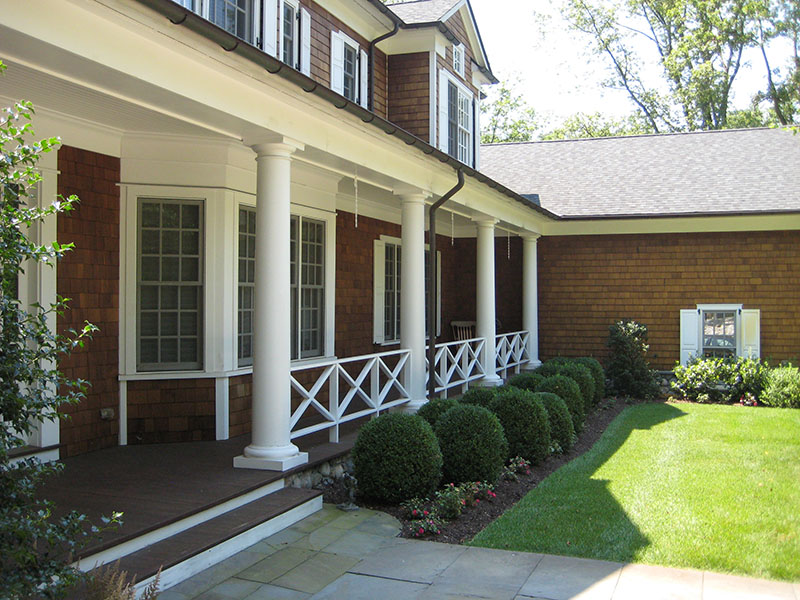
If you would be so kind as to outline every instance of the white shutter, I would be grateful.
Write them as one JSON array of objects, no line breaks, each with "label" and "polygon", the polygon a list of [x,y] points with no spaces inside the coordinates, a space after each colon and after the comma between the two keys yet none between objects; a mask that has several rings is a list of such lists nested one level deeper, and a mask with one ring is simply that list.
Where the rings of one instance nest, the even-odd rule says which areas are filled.
[{"label": "white shutter", "polygon": [[311,16],[309,11],[301,6],[300,13],[300,71],[305,75],[310,76],[311,40]]},{"label": "white shutter", "polygon": [[375,344],[381,344],[385,341],[384,332],[384,305],[385,283],[385,242],[375,239],[373,257],[374,262],[373,277],[373,336]]},{"label": "white shutter", "polygon": [[700,317],[698,309],[688,309],[684,310],[680,310],[680,361],[681,365],[686,365],[691,358],[699,355],[700,329]]},{"label": "white shutter", "polygon": [[474,141],[475,137],[473,116],[474,118],[474,105],[472,99],[464,100],[468,106],[468,126],[470,138],[468,149],[469,158],[465,161],[467,165],[474,166]]},{"label": "white shutter", "polygon": [[446,153],[448,152],[448,79],[445,74],[445,70],[440,70],[439,77],[439,108],[438,112],[439,126],[439,141],[438,148]]},{"label": "white shutter", "polygon": [[473,142],[474,154],[473,153],[474,158],[473,165],[476,170],[480,170],[480,148],[481,140],[480,117],[480,98],[479,95],[474,100],[473,108],[474,122]]},{"label": "white shutter", "polygon": [[363,50],[360,50],[360,60],[359,58],[360,66],[360,105],[365,108],[368,108],[368,80],[369,62],[367,53]]},{"label": "white shutter", "polygon": [[277,29],[278,27],[277,0],[265,0],[264,7],[264,19],[262,36],[263,42],[263,51],[275,58],[277,55]]},{"label": "white shutter", "polygon": [[760,358],[760,309],[741,309],[740,325],[741,333],[740,338],[741,342],[739,346],[741,356],[749,358]]},{"label": "white shutter", "polygon": [[335,92],[343,95],[344,90],[343,86],[344,74],[344,40],[338,32],[331,31],[331,89]]}]

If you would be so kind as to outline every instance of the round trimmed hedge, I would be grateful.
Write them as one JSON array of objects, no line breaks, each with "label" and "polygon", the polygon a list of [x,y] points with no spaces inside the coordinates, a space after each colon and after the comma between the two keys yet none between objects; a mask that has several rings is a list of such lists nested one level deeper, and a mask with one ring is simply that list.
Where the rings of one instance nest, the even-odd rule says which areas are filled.
[{"label": "round trimmed hedge", "polygon": [[573,444],[574,429],[572,419],[566,404],[563,399],[554,393],[544,392],[536,392],[533,397],[541,402],[547,412],[550,427],[551,439],[553,443],[558,445],[562,453],[566,453],[571,448]]},{"label": "round trimmed hedge", "polygon": [[574,380],[564,375],[556,374],[545,379],[537,388],[536,392],[548,392],[556,394],[564,400],[571,416],[575,432],[579,433],[582,429],[585,415],[583,398],[581,394],[580,388]]},{"label": "round trimmed hedge", "polygon": [[503,428],[508,444],[508,458],[520,456],[535,464],[541,462],[550,454],[551,440],[550,425],[546,409],[532,391],[510,386],[506,386],[499,389],[495,396],[491,409],[498,418]]},{"label": "round trimmed hedge", "polygon": [[438,421],[435,429],[443,459],[443,480],[447,483],[456,483],[482,481],[495,482],[499,476],[507,456],[508,445],[500,422],[496,416],[484,407],[468,404],[463,404],[444,413]]},{"label": "round trimmed hedge", "polygon": [[535,391],[537,385],[543,381],[544,376],[536,372],[530,371],[522,372],[512,376],[507,380],[506,385],[525,390]]},{"label": "round trimmed hedge", "polygon": [[475,386],[469,388],[460,399],[460,404],[467,404],[481,406],[488,409],[493,401],[496,388],[490,387],[483,387]]},{"label": "round trimmed hedge", "polygon": [[354,470],[359,492],[365,497],[389,503],[398,503],[411,498],[430,496],[440,484],[443,459],[436,436],[428,422],[416,415],[397,413],[389,413],[380,416],[361,427],[352,452]]},{"label": "round trimmed hedge", "polygon": [[585,366],[573,361],[560,365],[559,374],[565,375],[573,380],[578,384],[584,404],[584,408],[585,414],[589,412],[594,404],[595,386],[594,379],[590,370]]},{"label": "round trimmed hedge", "polygon": [[417,415],[423,418],[430,424],[432,428],[435,427],[436,423],[443,413],[459,405],[458,401],[452,398],[435,398],[422,405],[417,412]]},{"label": "round trimmed hedge", "polygon": [[581,357],[575,359],[575,362],[583,365],[589,369],[593,377],[595,385],[595,392],[594,396],[595,404],[605,397],[605,372],[600,362],[596,359],[592,357]]}]

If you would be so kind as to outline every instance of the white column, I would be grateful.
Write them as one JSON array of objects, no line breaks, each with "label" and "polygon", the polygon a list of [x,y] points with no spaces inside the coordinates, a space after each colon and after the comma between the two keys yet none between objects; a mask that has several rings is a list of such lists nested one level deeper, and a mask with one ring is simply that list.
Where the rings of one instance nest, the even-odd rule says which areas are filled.
[{"label": "white column", "polygon": [[409,403],[405,405],[405,412],[415,412],[426,402],[425,363],[425,303],[426,299],[425,282],[425,194],[419,193],[401,194],[402,205],[401,240],[401,348],[411,350],[410,363],[406,384],[410,399]]},{"label": "white column", "polygon": [[257,155],[256,257],[253,352],[252,443],[244,449],[244,455],[233,458],[235,467],[277,470],[283,471],[307,462],[308,456],[291,443],[290,432],[291,403],[290,398],[291,323],[290,288],[290,177],[292,152],[302,147],[285,139],[281,141],[256,144],[252,146]]},{"label": "white column", "polygon": [[485,339],[483,361],[485,376],[478,384],[485,386],[496,386],[502,383],[501,378],[496,375],[496,339],[495,280],[495,226],[497,220],[490,218],[477,220],[477,262],[476,335]]},{"label": "white column", "polygon": [[539,358],[538,331],[538,298],[537,275],[537,248],[538,234],[523,235],[523,329],[528,330],[528,342],[527,346],[529,361],[524,368],[533,369],[541,365]]}]

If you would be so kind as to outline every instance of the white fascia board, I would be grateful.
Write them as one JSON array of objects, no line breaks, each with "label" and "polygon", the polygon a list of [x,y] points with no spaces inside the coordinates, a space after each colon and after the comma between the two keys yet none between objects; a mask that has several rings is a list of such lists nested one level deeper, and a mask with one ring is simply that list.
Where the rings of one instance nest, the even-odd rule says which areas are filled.
[{"label": "white fascia board", "polygon": [[400,29],[397,34],[378,43],[377,47],[382,51],[388,55],[415,53],[429,51],[435,48],[437,43],[435,28],[421,28],[417,29]]},{"label": "white fascia board", "polygon": [[392,30],[393,24],[391,19],[379,11],[370,3],[364,0],[314,0],[318,5],[345,23],[369,41]]},{"label": "white fascia board", "polygon": [[548,236],[575,235],[643,234],[762,231],[800,230],[800,213],[790,215],[743,215],[696,217],[671,217],[624,219],[595,219],[560,221],[549,220],[545,225],[543,233]]}]

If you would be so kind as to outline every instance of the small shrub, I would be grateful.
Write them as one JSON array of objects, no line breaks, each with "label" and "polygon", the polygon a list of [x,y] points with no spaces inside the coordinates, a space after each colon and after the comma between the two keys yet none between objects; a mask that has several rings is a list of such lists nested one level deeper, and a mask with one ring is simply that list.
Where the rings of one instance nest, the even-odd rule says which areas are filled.
[{"label": "small shrub", "polygon": [[507,380],[506,385],[530,391],[535,391],[537,385],[544,379],[543,375],[533,371],[522,372],[513,376]]},{"label": "small shrub", "polygon": [[463,395],[459,401],[463,404],[476,405],[485,408],[489,408],[493,400],[496,388],[484,387],[474,386],[476,387],[470,387]]},{"label": "small shrub", "polygon": [[[129,578],[128,573],[120,568],[119,559],[117,562],[98,567],[89,573],[85,585],[85,590],[79,591],[81,597],[85,600],[137,600],[135,576]],[[160,568],[153,581],[145,587],[140,596],[140,600],[156,600],[159,595],[159,585],[161,574]]]},{"label": "small shrub", "polygon": [[606,374],[601,364],[597,359],[590,357],[581,357],[574,359],[574,361],[587,367],[590,371],[593,377],[595,385],[595,391],[594,400],[596,404],[605,397],[605,384]]},{"label": "small shrub", "polygon": [[367,423],[360,429],[353,451],[354,472],[360,493],[366,497],[385,502],[396,503],[410,498],[429,496],[437,487],[441,478],[442,456],[436,438],[430,425],[419,416],[400,413],[388,413]]},{"label": "small shrub", "polygon": [[572,379],[578,384],[584,404],[584,408],[585,414],[589,412],[594,404],[595,388],[594,379],[590,370],[585,366],[573,361],[572,362],[561,364],[558,373],[566,376]]},{"label": "small shrub", "polygon": [[437,398],[431,400],[420,407],[416,414],[424,419],[434,428],[440,416],[450,409],[459,405],[458,401],[452,398]]},{"label": "small shrub", "polygon": [[508,442],[509,457],[520,456],[534,463],[542,462],[550,453],[550,427],[547,413],[543,405],[535,397],[534,392],[509,386],[501,389],[496,395],[491,410],[498,416]]},{"label": "small shrub", "polygon": [[766,386],[760,397],[761,402],[766,405],[775,407],[792,408],[800,408],[800,370],[796,367],[790,365],[782,367],[777,367],[768,372]]},{"label": "small shrub", "polygon": [[460,488],[451,482],[435,494],[435,500],[436,512],[443,518],[449,520],[457,518],[461,513],[465,505],[465,501],[462,497],[462,493]]},{"label": "small shrub", "polygon": [[692,360],[685,366],[678,365],[674,368],[675,380],[672,384],[672,388],[679,397],[700,403],[732,403],[741,401],[746,396],[759,397],[766,383],[768,367],[758,359],[742,358],[704,358],[700,357]]},{"label": "small shrub", "polygon": [[553,393],[560,397],[565,403],[569,411],[575,432],[578,433],[582,430],[585,415],[584,404],[578,384],[570,378],[563,375],[554,375],[545,379],[537,388],[536,392],[546,392]]},{"label": "small shrub", "polygon": [[518,456],[511,459],[503,469],[501,477],[502,479],[510,481],[518,481],[521,474],[530,475],[531,472],[530,467],[530,462],[521,457]]},{"label": "small shrub", "polygon": [[430,515],[431,510],[428,510],[429,501],[422,498],[417,497],[404,501],[400,505],[404,512],[406,518],[411,520],[424,518]]},{"label": "small shrub", "polygon": [[468,481],[495,481],[499,475],[507,455],[507,442],[501,425],[497,417],[486,408],[469,404],[459,406],[448,411],[437,422],[436,431],[443,458],[443,474],[445,480],[457,483]]},{"label": "small shrub", "polygon": [[646,360],[646,354],[649,347],[647,343],[647,329],[645,325],[632,320],[621,320],[616,322],[609,327],[609,337],[607,344],[611,350],[607,371],[613,394],[644,399],[652,398],[658,394],[658,387],[653,374]]},{"label": "small shrub", "polygon": [[552,442],[558,446],[560,452],[565,453],[572,447],[575,436],[573,422],[566,404],[562,398],[555,394],[546,392],[538,392],[534,395],[543,405],[548,414]]},{"label": "small shrub", "polygon": [[486,482],[471,482],[462,484],[460,488],[465,507],[469,507],[476,506],[482,500],[490,501],[497,497],[493,485]]},{"label": "small shrub", "polygon": [[441,519],[434,514],[423,519],[414,520],[409,523],[409,530],[415,538],[419,538],[441,534],[441,528],[443,524]]}]

